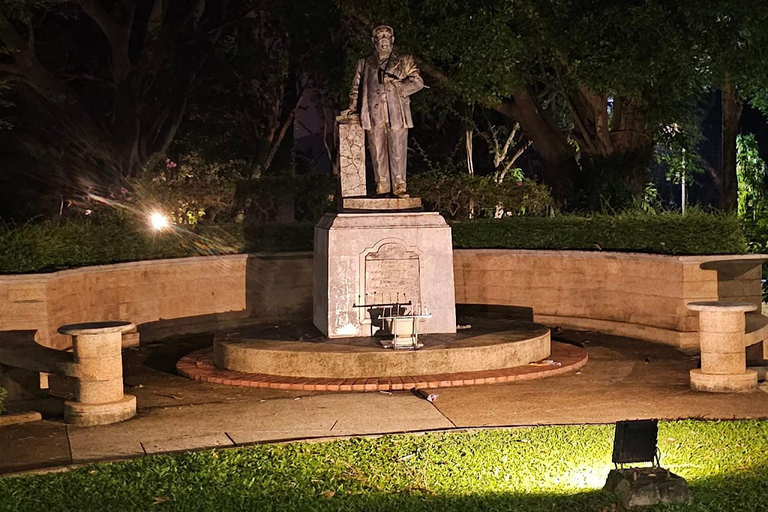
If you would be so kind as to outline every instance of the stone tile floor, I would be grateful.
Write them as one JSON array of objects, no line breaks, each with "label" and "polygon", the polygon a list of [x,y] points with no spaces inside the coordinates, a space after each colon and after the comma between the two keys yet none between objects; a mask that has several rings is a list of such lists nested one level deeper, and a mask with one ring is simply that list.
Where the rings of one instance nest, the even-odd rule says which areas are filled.
[{"label": "stone tile floor", "polygon": [[0,428],[0,474],[71,464],[139,456],[145,454],[242,445],[274,441],[482,427],[580,423],[608,423],[623,419],[652,418],[668,419],[691,418],[725,419],[740,418],[768,418],[768,393],[760,391],[735,395],[704,394],[691,391],[688,386],[688,370],[697,366],[697,359],[670,348],[641,341],[589,332],[566,331],[553,336],[557,340],[581,343],[589,350],[589,363],[578,372],[532,381],[433,390],[440,395],[433,404],[407,391],[363,393],[329,393],[226,386],[189,380],[176,374],[175,364],[182,355],[211,345],[211,336],[187,337],[128,350],[124,353],[126,391],[138,397],[139,416],[121,424],[87,428],[68,427],[55,417],[40,422]]}]

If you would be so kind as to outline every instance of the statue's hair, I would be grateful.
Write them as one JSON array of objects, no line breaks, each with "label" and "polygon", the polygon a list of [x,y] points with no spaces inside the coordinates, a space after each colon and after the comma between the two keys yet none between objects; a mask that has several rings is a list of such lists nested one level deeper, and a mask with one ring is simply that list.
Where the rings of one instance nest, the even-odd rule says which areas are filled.
[{"label": "statue's hair", "polygon": [[394,31],[392,27],[387,25],[380,25],[373,29],[372,34],[374,38],[378,36],[379,33],[384,32],[389,32],[389,35],[393,37],[394,35]]}]

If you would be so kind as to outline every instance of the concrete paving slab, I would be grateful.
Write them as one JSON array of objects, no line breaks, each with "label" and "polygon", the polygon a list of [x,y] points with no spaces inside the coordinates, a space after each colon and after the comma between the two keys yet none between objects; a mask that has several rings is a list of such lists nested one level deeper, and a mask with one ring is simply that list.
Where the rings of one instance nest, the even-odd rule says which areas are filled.
[{"label": "concrete paving slab", "polygon": [[175,452],[223,447],[233,447],[235,443],[224,433],[202,436],[198,436],[178,438],[174,438],[163,440],[157,440],[141,443],[146,453],[151,454]]},{"label": "concrete paving slab", "polygon": [[339,420],[333,429],[334,435],[345,435],[402,432],[452,428],[453,424],[430,403],[424,399],[413,395],[410,391],[394,392],[390,395],[382,394],[369,394],[362,397],[358,395],[344,395],[351,398],[344,401],[345,409],[352,414],[339,415]]},{"label": "concrete paving slab", "polygon": [[212,403],[140,410],[138,417],[126,422],[95,428],[69,428],[73,460],[77,462],[141,455],[145,451],[154,453],[194,448],[195,439],[201,443],[198,448],[217,446],[229,435],[237,445],[259,442],[325,436],[449,428],[453,426],[431,404],[412,395],[404,393],[391,395],[375,394],[333,394],[273,400]]},{"label": "concrete paving slab", "polygon": [[45,421],[31,423],[12,425],[0,428],[0,474],[16,472],[71,464],[66,428],[63,424]]},{"label": "concrete paving slab", "polygon": [[268,401],[261,404],[260,416],[243,428],[231,428],[226,430],[236,443],[243,444],[272,440],[310,437],[401,432],[406,431],[451,428],[452,424],[429,403],[406,392],[389,394],[375,393],[362,394],[354,393],[337,393],[303,398],[299,400],[280,400]]},{"label": "concrete paving slab", "polygon": [[762,393],[718,394],[695,392],[690,389],[688,371],[697,366],[697,360],[672,348],[624,338],[584,333],[569,333],[570,338],[587,340],[590,362],[581,372],[535,381],[479,387],[449,388],[441,390],[436,406],[459,427],[579,423],[610,423],[626,419],[656,418],[663,419],[699,418],[705,419],[768,418],[768,396]]},{"label": "concrete paving slab", "polygon": [[141,444],[140,438],[127,438],[123,436],[116,439],[112,437],[114,431],[109,427],[114,427],[114,424],[100,427],[84,427],[80,428],[70,427],[69,432],[69,438],[72,462],[77,464],[102,460],[107,460],[137,457],[145,454]]}]

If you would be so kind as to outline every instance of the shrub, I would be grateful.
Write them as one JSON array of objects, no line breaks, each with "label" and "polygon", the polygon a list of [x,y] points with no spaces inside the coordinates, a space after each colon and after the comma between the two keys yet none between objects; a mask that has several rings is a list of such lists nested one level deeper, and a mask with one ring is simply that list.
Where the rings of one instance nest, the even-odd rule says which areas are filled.
[{"label": "shrub", "polygon": [[249,225],[245,230],[245,248],[247,252],[280,252],[313,251],[314,223],[295,223],[293,224],[257,224]]},{"label": "shrub", "polygon": [[150,177],[127,179],[123,198],[126,202],[142,209],[156,209],[171,217],[176,224],[194,225],[203,222],[213,222],[232,214],[235,194],[234,180],[225,177],[233,171],[227,172],[226,165],[208,164],[194,152],[184,156],[178,164],[168,158],[162,171]]},{"label": "shrub", "polygon": [[338,178],[330,174],[307,174],[301,175],[286,174],[273,176],[263,176],[257,179],[241,181],[237,186],[236,204],[238,209],[244,213],[246,218],[253,222],[270,223],[277,221],[296,221],[314,222],[332,208],[338,185]]},{"label": "shrub", "polygon": [[60,224],[49,222],[28,223],[20,226],[0,226],[0,273],[45,272],[74,267],[130,261],[240,252],[243,248],[242,225],[203,225],[191,227],[175,226],[167,231],[155,232],[150,229],[145,219],[110,210],[94,211],[92,218],[66,221]]},{"label": "shrub", "polygon": [[0,415],[5,413],[5,400],[7,396],[7,391],[4,387],[0,387]]},{"label": "shrub", "polygon": [[570,249],[589,250],[608,250],[672,254],[720,254],[733,253],[740,254],[748,251],[742,229],[736,217],[722,214],[710,214],[695,209],[684,216],[672,213],[657,214],[629,213],[614,215],[603,214],[587,216],[566,215],[546,218],[536,217],[517,217],[499,220],[485,219],[452,223],[455,247],[466,248]]},{"label": "shrub", "polygon": [[436,171],[431,171],[410,177],[409,189],[413,196],[421,197],[428,209],[439,212],[451,220],[466,219],[473,217],[494,217],[524,215],[540,215],[552,208],[553,201],[547,187],[526,179],[519,181],[511,179],[498,183],[490,176],[479,176],[462,173],[448,173]]},{"label": "shrub", "polygon": [[[167,232],[152,232],[142,219],[111,213],[102,218],[97,211],[94,218],[68,221],[58,225],[51,222],[31,223],[16,227],[0,226],[0,273],[19,273],[52,271],[82,266],[141,260],[246,252],[311,251],[313,246],[314,222],[284,224],[268,223],[209,225],[186,227],[175,226]],[[683,216],[676,214],[645,214],[637,213],[614,215],[535,217],[524,216],[501,219],[480,219],[452,222],[454,246],[458,248],[573,249],[584,250],[609,250],[673,254],[706,254],[745,253],[748,249],[739,220],[733,216],[707,214],[696,209]]]}]

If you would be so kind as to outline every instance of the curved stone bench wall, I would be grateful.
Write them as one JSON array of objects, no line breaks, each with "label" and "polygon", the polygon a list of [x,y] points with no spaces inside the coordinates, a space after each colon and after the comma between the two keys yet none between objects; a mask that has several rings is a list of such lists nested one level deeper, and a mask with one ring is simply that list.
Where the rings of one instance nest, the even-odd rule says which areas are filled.
[{"label": "curved stone bench wall", "polygon": [[686,304],[693,301],[710,300],[750,302],[759,306],[752,323],[751,342],[762,341],[766,331],[765,320],[759,313],[761,301],[761,268],[766,255],[676,256],[607,252],[514,250],[489,250],[458,250],[454,252],[454,261],[457,304],[483,304],[531,307],[534,314],[534,321],[546,325],[596,331],[658,342],[693,351],[698,350],[698,314],[687,309]]},{"label": "curved stone bench wall", "polygon": [[[761,303],[761,266],[766,257],[758,255],[722,256],[672,256],[603,252],[463,249],[453,251],[457,304],[507,305],[533,308],[535,322],[579,329],[587,329],[659,342],[691,350],[698,350],[698,316],[686,308],[688,302],[711,300]],[[69,340],[55,331],[61,325],[98,320],[128,320],[136,323],[144,341],[174,335],[202,332],[258,319],[310,319],[312,314],[312,253],[281,253],[201,257],[96,266],[45,274],[0,276],[0,330],[38,330],[38,342],[51,348],[67,348]],[[752,313],[747,319],[748,344],[763,340],[766,330],[766,317]]]},{"label": "curved stone bench wall", "polygon": [[276,255],[262,254],[217,256],[148,261],[88,267],[45,274],[0,276],[0,331],[17,330],[37,330],[37,342],[51,348],[68,348],[70,340],[56,331],[61,325],[99,320],[129,320],[137,324],[140,335],[145,341],[175,335],[206,331],[258,318],[268,320],[299,316],[312,317],[312,253],[285,253]]}]

